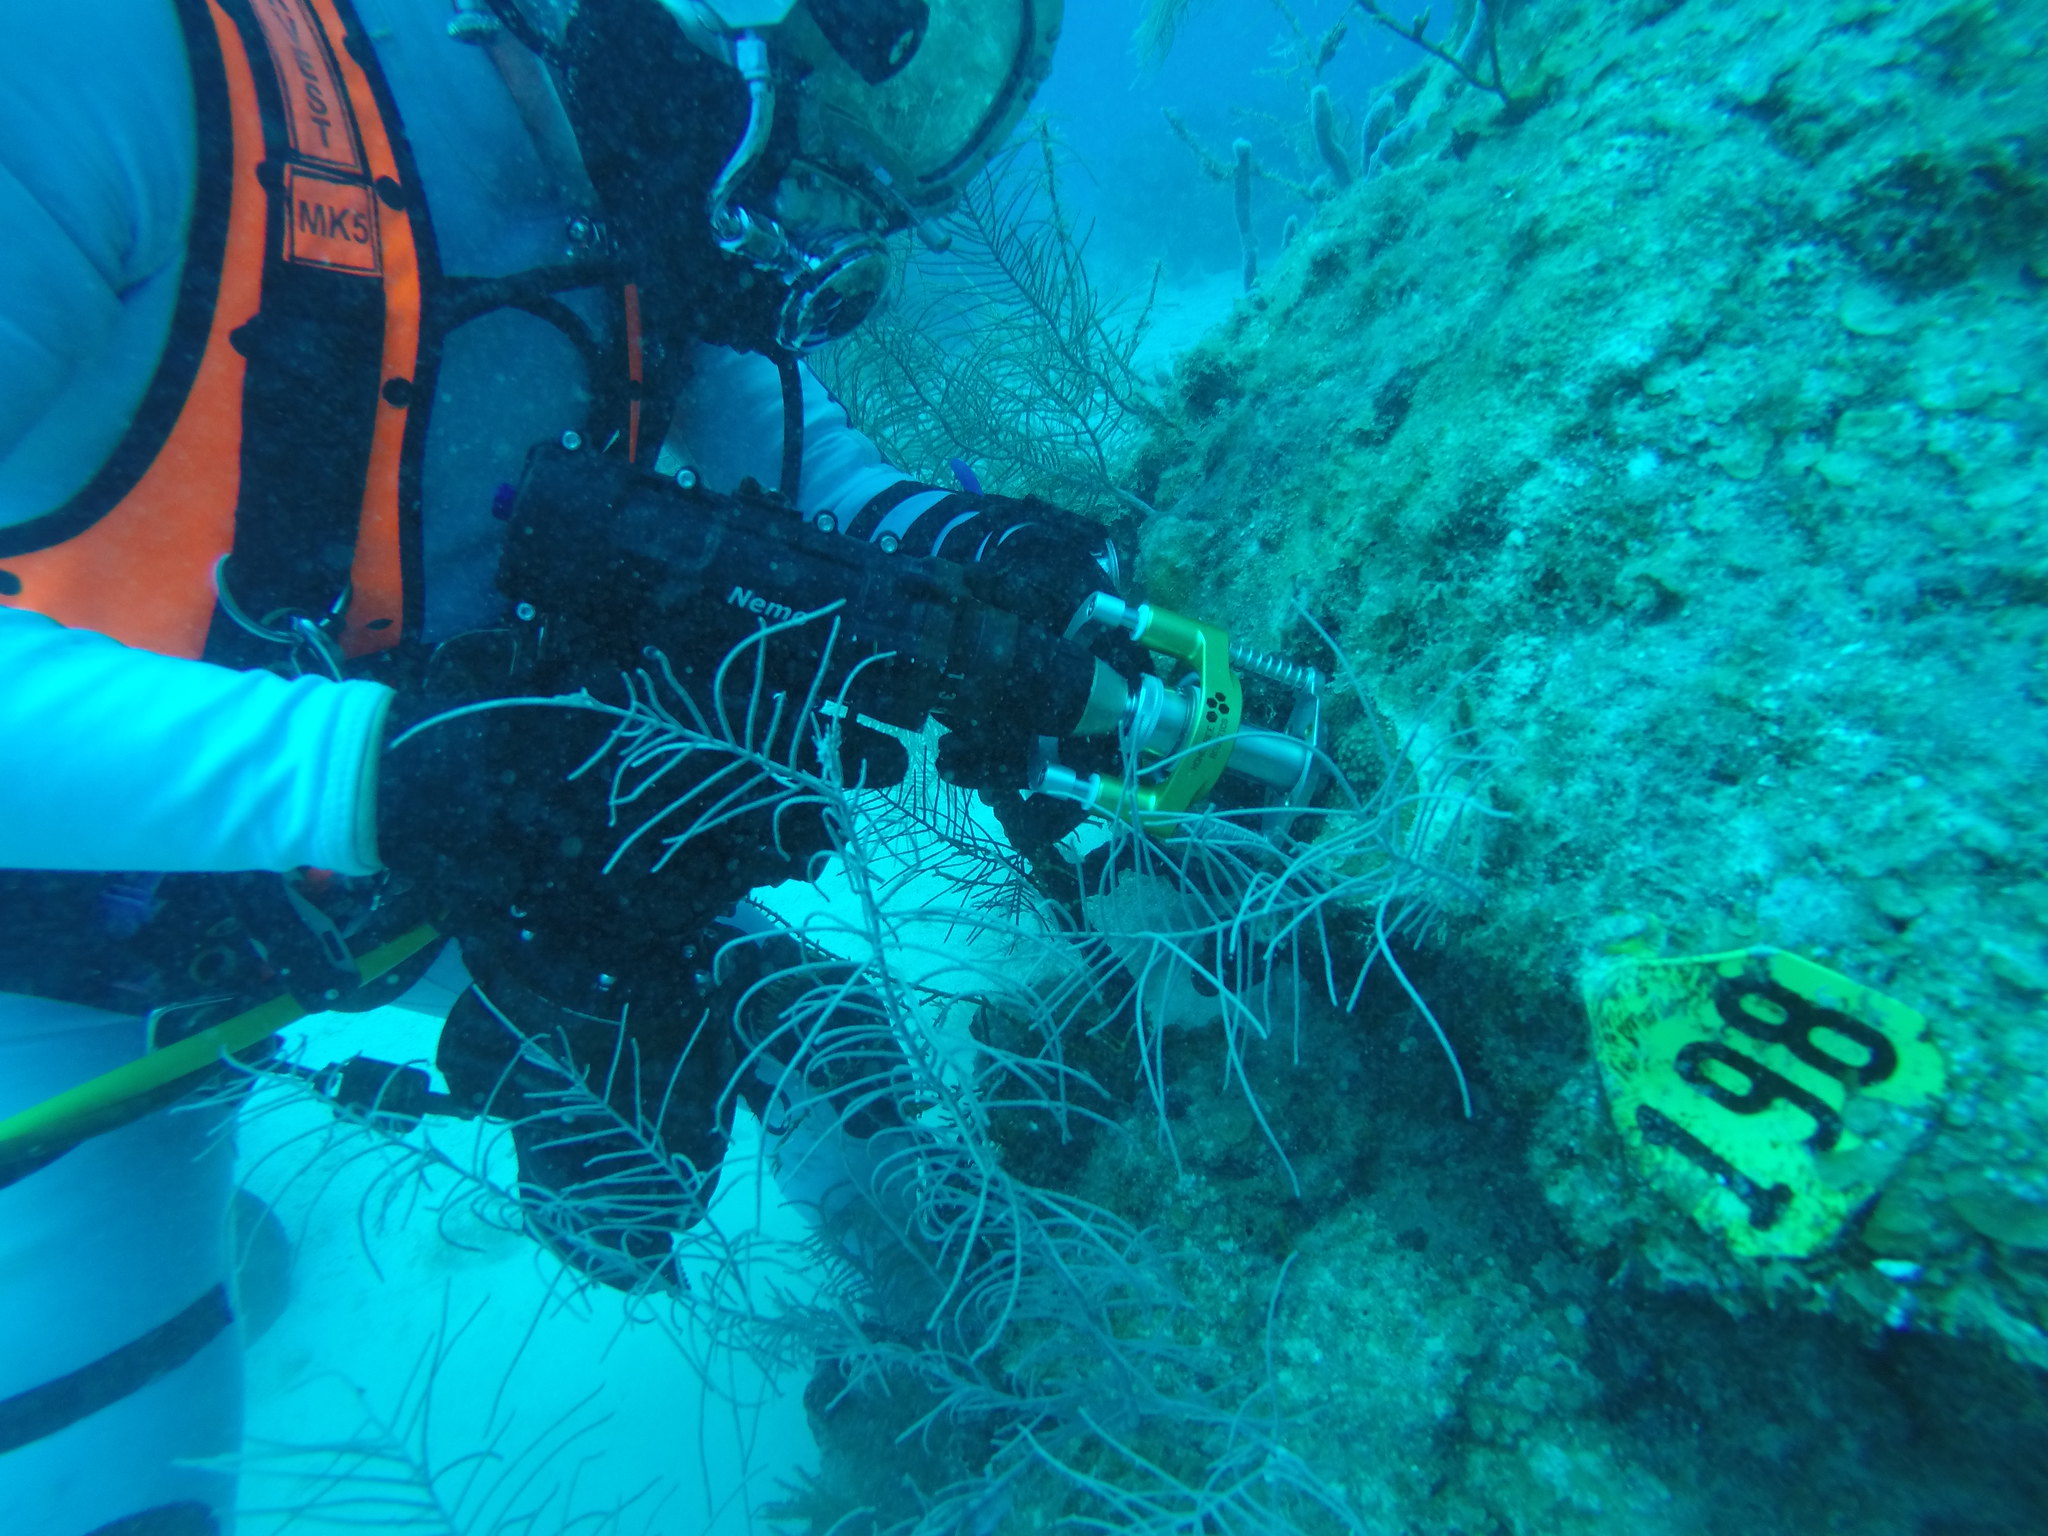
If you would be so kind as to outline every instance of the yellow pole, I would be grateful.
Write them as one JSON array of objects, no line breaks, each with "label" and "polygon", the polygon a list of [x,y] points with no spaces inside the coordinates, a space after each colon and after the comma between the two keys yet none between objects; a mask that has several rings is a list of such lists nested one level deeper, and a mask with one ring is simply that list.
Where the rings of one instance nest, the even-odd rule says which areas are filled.
[{"label": "yellow pole", "polygon": [[[148,1053],[0,1121],[0,1164],[28,1150],[53,1149],[91,1132],[92,1123],[128,1101],[213,1066],[230,1055],[245,1050],[306,1015],[307,1010],[288,994],[272,999],[203,1031]],[[431,924],[424,924],[358,958],[357,964],[364,983],[370,982],[426,947],[439,933]]]}]

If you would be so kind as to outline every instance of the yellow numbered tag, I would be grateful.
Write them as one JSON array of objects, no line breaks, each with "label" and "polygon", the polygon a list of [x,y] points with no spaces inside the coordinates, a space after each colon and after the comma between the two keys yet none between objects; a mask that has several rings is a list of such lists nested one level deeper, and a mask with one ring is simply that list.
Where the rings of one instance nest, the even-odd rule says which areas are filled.
[{"label": "yellow numbered tag", "polygon": [[1761,948],[1679,959],[1614,961],[1588,975],[1584,989],[1610,1109],[1635,1167],[1653,1185],[1744,1257],[1806,1257],[1829,1245],[1852,1214],[1875,1193],[1926,1123],[1925,1111],[1944,1090],[1945,1069],[1924,1015],[1788,951]]}]

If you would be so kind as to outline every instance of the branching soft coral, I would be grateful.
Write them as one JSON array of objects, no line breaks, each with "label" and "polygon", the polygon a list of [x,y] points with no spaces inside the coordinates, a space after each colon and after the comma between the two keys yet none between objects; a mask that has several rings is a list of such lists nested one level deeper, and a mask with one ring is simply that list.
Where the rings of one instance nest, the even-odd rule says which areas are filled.
[{"label": "branching soft coral", "polygon": [[946,479],[949,459],[965,458],[985,482],[1011,494],[1037,494],[1095,516],[1122,515],[1128,502],[1118,483],[1119,464],[1140,432],[1163,421],[1136,371],[1134,358],[1144,335],[1152,300],[1126,307],[1095,284],[1085,262],[1086,232],[1073,229],[1060,198],[1054,140],[1043,128],[1036,139],[1015,147],[972,187],[942,228],[946,247],[914,258],[894,304],[845,341],[816,355],[812,365],[894,464],[935,481]]}]

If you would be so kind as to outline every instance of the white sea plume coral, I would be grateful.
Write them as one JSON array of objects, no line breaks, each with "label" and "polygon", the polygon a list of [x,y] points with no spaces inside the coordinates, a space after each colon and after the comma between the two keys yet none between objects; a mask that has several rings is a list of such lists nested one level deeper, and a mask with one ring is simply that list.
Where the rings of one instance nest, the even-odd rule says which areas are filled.
[{"label": "white sea plume coral", "polygon": [[[940,1489],[918,1512],[875,1528],[892,1536],[927,1536],[1007,1528],[1010,1515],[1062,1530],[1159,1534],[1212,1532],[1235,1536],[1303,1536],[1312,1531],[1361,1536],[1368,1529],[1344,1493],[1288,1448],[1299,1424],[1283,1407],[1277,1370],[1278,1312],[1291,1257],[1281,1264],[1267,1301],[1262,1369],[1253,1378],[1233,1373],[1213,1351],[1172,1342],[1161,1315],[1123,1319],[1121,1334],[1101,1344],[1099,1376],[1055,1403],[1003,1403],[990,1455],[980,1474]],[[1149,1324],[1151,1335],[1131,1332]]]},{"label": "white sea plume coral", "polygon": [[[1155,1123],[1170,1149],[1169,1072],[1188,1069],[1189,1051],[1167,1049],[1169,1036],[1218,1044],[1199,1058],[1220,1068],[1258,1118],[1282,1167],[1288,1166],[1280,1129],[1265,1123],[1253,1081],[1253,1059],[1285,1054],[1299,1067],[1316,1058],[1309,1031],[1357,1004],[1368,972],[1391,971],[1441,1040],[1463,1095],[1463,1070],[1427,1003],[1405,978],[1397,949],[1473,892],[1461,871],[1467,818],[1486,814],[1476,795],[1482,768],[1453,735],[1435,742],[1419,729],[1389,754],[1377,789],[1359,793],[1329,759],[1334,804],[1315,811],[1217,810],[1115,829],[1103,855],[1081,871],[1076,909],[1045,909],[1016,954],[1042,962],[990,991],[991,1004],[1012,1022],[996,1038],[979,1031],[981,1076],[965,1083],[954,1108],[988,1130],[921,1149],[920,1230],[930,1252],[948,1254],[947,1314],[925,1339],[870,1338],[853,1374],[916,1379],[936,1401],[901,1433],[922,1436],[943,1422],[984,1423],[993,1448],[978,1475],[938,1491],[921,1511],[877,1528],[912,1535],[994,1527],[1014,1509],[1056,1510],[1072,1529],[1273,1532],[1364,1529],[1344,1497],[1287,1446],[1293,1431],[1270,1382],[1249,1384],[1179,1340],[1176,1261],[1122,1218],[1013,1168],[1021,1144],[1002,1099],[1038,1125],[1102,1123],[1108,1101],[1071,1060],[1080,1035],[1128,1028]],[[983,1135],[993,1135],[1002,1160],[986,1164]]]},{"label": "white sea plume coral", "polygon": [[[1390,975],[1435,1038],[1449,1065],[1465,1115],[1473,1113],[1470,1089],[1453,1043],[1433,1007],[1409,980],[1398,951],[1433,929],[1447,909],[1478,898],[1471,874],[1476,825],[1496,816],[1481,796],[1487,765],[1454,734],[1432,733],[1426,720],[1399,742],[1386,744],[1374,786],[1362,789],[1327,751],[1315,752],[1326,787],[1313,807],[1208,808],[1113,826],[1108,841],[1076,869],[1079,927],[1074,955],[1087,958],[1045,1002],[1051,1016],[1084,1018],[1097,999],[1119,993],[1163,1140],[1175,1149],[1167,1111],[1169,1038],[1190,1030],[1214,1030],[1226,1079],[1238,1085],[1270,1149],[1287,1165],[1282,1139],[1267,1121],[1247,1067],[1255,1055],[1280,1050],[1297,1066],[1315,1050],[1303,1037],[1313,1009],[1339,1016],[1353,1014],[1374,971]],[[1339,692],[1366,697],[1344,654],[1312,618],[1302,615],[1338,656]]]},{"label": "white sea plume coral", "polygon": [[972,464],[980,478],[1015,495],[1035,494],[1099,518],[1122,516],[1130,505],[1119,475],[1141,433],[1168,425],[1136,365],[1157,288],[1128,303],[1096,282],[1084,260],[1090,232],[1072,223],[1059,191],[1059,150],[1048,125],[1010,148],[967,188],[959,207],[935,230],[943,246],[912,255],[894,302],[847,339],[812,355],[812,366],[892,464],[941,484],[955,455]]},{"label": "white sea plume coral", "polygon": [[[1311,1030],[1356,999],[1366,970],[1396,962],[1392,946],[1427,923],[1455,884],[1447,851],[1467,801],[1452,781],[1456,750],[1401,752],[1376,792],[1339,791],[1323,810],[1218,809],[1112,835],[1066,904],[1032,894],[955,794],[919,770],[893,794],[846,782],[836,744],[850,716],[822,683],[777,691],[769,651],[830,612],[764,629],[694,688],[654,654],[613,695],[536,702],[603,712],[613,729],[576,771],[605,783],[620,854],[684,879],[690,844],[744,817],[770,834],[800,814],[826,829],[844,897],[780,927],[733,934],[716,957],[732,1011],[698,1019],[685,1058],[716,1034],[734,1042],[712,1124],[729,1123],[743,1098],[768,1122],[781,1178],[817,1223],[800,1264],[788,1242],[704,1223],[677,1237],[675,1213],[705,1174],[666,1113],[675,1064],[646,1055],[625,1026],[581,1044],[490,1010],[515,1041],[527,1134],[599,1152],[584,1178],[553,1189],[518,1180],[501,1134],[423,1126],[401,1137],[336,1126],[344,1159],[381,1158],[359,1220],[432,1217],[458,1238],[472,1220],[540,1236],[565,1259],[553,1284],[566,1303],[606,1264],[623,1265],[634,1316],[714,1375],[713,1347],[777,1368],[822,1357],[840,1384],[823,1399],[864,1415],[891,1412],[908,1445],[979,1444],[969,1476],[933,1487],[923,1508],[876,1527],[934,1533],[1048,1496],[1076,1512],[1077,1529],[1353,1529],[1342,1499],[1285,1448],[1291,1429],[1262,1392],[1189,1338],[1174,1252],[1072,1183],[1059,1146],[1124,1134],[1120,1094],[1083,1066],[1089,1034],[1129,1029],[1140,1096],[1168,1141],[1167,1079],[1194,1059],[1165,1042],[1192,1042],[1258,1112],[1253,1065],[1313,1056]],[[370,1476],[410,1477],[386,1450],[359,1459]],[[961,884],[950,899],[929,884],[934,861]]]},{"label": "white sea plume coral", "polygon": [[[1148,1065],[1157,1063],[1164,1030],[1211,1022],[1220,1030],[1227,1067],[1242,1081],[1246,1051],[1286,1027],[1298,1063],[1304,1005],[1315,996],[1342,1014],[1355,1010],[1370,971],[1384,965],[1400,982],[1444,1051],[1469,1117],[1471,1094],[1456,1052],[1435,1013],[1405,979],[1394,945],[1426,929],[1443,895],[1460,880],[1422,852],[1429,819],[1465,815],[1470,804],[1455,792],[1415,790],[1406,795],[1304,814],[1283,839],[1227,815],[1203,813],[1174,820],[1167,835],[1129,844],[1140,874],[1108,885],[1088,902],[1090,920],[1137,978],[1132,1007]],[[1147,1085],[1162,1102],[1165,1084],[1154,1077]],[[1144,882],[1144,894],[1133,902],[1126,888]]]},{"label": "white sea plume coral", "polygon": [[239,1517],[254,1530],[378,1529],[420,1536],[532,1536],[539,1531],[574,1536],[639,1536],[660,1530],[663,1508],[675,1495],[675,1484],[656,1477],[621,1497],[593,1497],[581,1487],[600,1448],[608,1417],[594,1408],[595,1392],[559,1408],[538,1426],[523,1425],[511,1386],[521,1363],[516,1356],[479,1421],[463,1391],[450,1383],[462,1373],[462,1343],[484,1317],[486,1305],[452,1324],[444,1295],[440,1324],[392,1401],[381,1404],[353,1383],[328,1383],[355,1397],[359,1418],[354,1431],[329,1440],[254,1440],[232,1463],[243,1487]]},{"label": "white sea plume coral", "polygon": [[[1057,1064],[983,1052],[962,1072],[930,1036],[926,1000],[940,996],[1025,997],[1013,963],[1021,951],[1058,942],[1055,935],[967,905],[935,913],[930,900],[900,900],[915,868],[888,874],[887,838],[905,824],[892,817],[891,802],[841,778],[837,740],[847,715],[843,696],[826,698],[817,684],[800,700],[768,689],[763,658],[781,636],[799,627],[834,623],[829,609],[764,629],[726,657],[703,699],[682,683],[661,656],[624,680],[625,704],[595,704],[616,721],[609,738],[575,773],[606,773],[618,839],[613,864],[636,846],[653,846],[656,869],[738,816],[750,816],[772,831],[798,811],[820,813],[849,892],[844,910],[817,913],[795,929],[740,933],[724,943],[713,968],[722,973],[755,952],[770,962],[735,1001],[745,1052],[725,1087],[728,1100],[756,1078],[785,1103],[806,1095],[828,1107],[835,1122],[916,1120],[944,1128],[953,1149],[941,1155],[931,1137],[917,1142],[921,1154],[971,1157],[991,1109],[1025,1100],[1058,1105],[1063,1071]],[[678,771],[700,758],[714,766],[708,774]],[[830,670],[833,641],[826,640],[818,675]],[[995,940],[997,948],[978,951],[972,938]]]},{"label": "white sea plume coral", "polygon": [[[781,1168],[792,1184],[821,1183],[819,1255],[838,1276],[828,1305],[789,1311],[786,1328],[836,1363],[843,1399],[864,1404],[914,1383],[916,1405],[899,1433],[918,1439],[977,1424],[993,1448],[981,1472],[900,1529],[938,1531],[962,1499],[985,1509],[1005,1479],[1061,1473],[1087,1444],[1168,1424],[1217,1440],[1218,1466],[1239,1466],[1251,1434],[1241,1410],[1218,1403],[1200,1352],[1178,1341],[1168,1321],[1181,1307],[1169,1256],[1117,1214],[1071,1191],[1017,1174],[1008,1140],[1022,1119],[1052,1127],[1113,1126],[1105,1092],[1062,1054],[1065,1032],[1099,1023],[1110,984],[1094,932],[1043,903],[1003,912],[974,893],[957,905],[918,892],[914,870],[892,863],[891,839],[916,826],[967,824],[934,808],[944,795],[870,796],[838,780],[834,716],[725,687],[750,699],[746,709],[683,705],[674,674],[656,666],[641,675],[609,760],[622,837],[674,837],[719,814],[722,796],[695,796],[683,811],[640,789],[673,751],[721,751],[747,763],[731,780],[824,808],[849,898],[806,919],[796,932],[738,935],[721,951],[720,965],[767,960],[736,1007],[746,1052],[726,1092],[766,1089],[782,1139]],[[1269,1031],[1259,997],[1282,986],[1277,958],[1323,933],[1317,902],[1340,887],[1306,871],[1331,869],[1366,846],[1332,838],[1319,861],[1294,847],[1271,866],[1273,845],[1250,823],[1212,817],[1143,856],[1146,871],[1194,892],[1200,916],[1145,935],[1224,982],[1234,1038]],[[1010,1044],[945,1036],[939,1004],[965,997],[1026,1023]],[[1245,1487],[1208,1503],[1250,1512],[1285,1458],[1269,1425]],[[787,724],[802,715],[818,735],[816,750],[790,751]],[[990,856],[969,834],[951,857],[968,869]],[[1277,893],[1317,883],[1304,911]],[[1091,1501],[1084,1476],[1069,1491]]]}]

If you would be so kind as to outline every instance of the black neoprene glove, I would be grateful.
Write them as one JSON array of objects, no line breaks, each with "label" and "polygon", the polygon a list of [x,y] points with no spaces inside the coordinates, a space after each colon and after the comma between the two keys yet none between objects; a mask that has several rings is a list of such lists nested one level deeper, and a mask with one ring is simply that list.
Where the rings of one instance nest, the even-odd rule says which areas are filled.
[{"label": "black neoprene glove", "polygon": [[1110,588],[1110,580],[1087,547],[1042,524],[1023,525],[989,549],[969,571],[970,583],[985,600],[1062,635],[1079,607],[1091,593]]},{"label": "black neoprene glove", "polygon": [[[1096,556],[1109,545],[1109,530],[1075,514],[1033,499],[983,497],[980,506],[991,527],[966,573],[976,596],[1055,635],[1063,635],[1082,604],[1097,591],[1115,591],[1115,583]],[[937,768],[943,780],[975,791],[994,812],[1014,847],[1035,863],[1047,856],[1055,843],[1086,820],[1086,812],[1071,801],[1024,793],[1036,744],[1029,732],[1009,716],[961,721],[939,741]],[[1116,772],[1119,743],[1105,737],[1061,743],[1061,760],[1084,771]],[[1147,665],[1142,652],[1120,633],[1097,636],[1092,649],[1133,680]]]},{"label": "black neoprene glove", "polygon": [[[548,996],[571,999],[595,977],[659,978],[675,971],[676,953],[750,890],[807,875],[813,860],[836,843],[828,805],[760,776],[723,750],[699,750],[669,763],[652,789],[629,803],[613,804],[619,748],[606,746],[619,721],[615,714],[557,704],[495,701],[620,692],[615,673],[536,679],[493,653],[491,637],[470,637],[469,655],[439,658],[426,683],[395,705],[380,768],[379,839],[381,856],[396,875],[425,885],[448,907],[450,929],[519,973],[522,983]],[[840,772],[876,787],[901,781],[908,759],[895,739],[852,727],[842,747]],[[744,810],[697,825],[704,807],[740,783],[750,783]],[[710,793],[670,812],[692,789],[716,778]],[[673,851],[665,839],[688,828],[693,834]]]},{"label": "black neoprene glove", "polygon": [[379,855],[396,876],[428,889],[462,915],[477,903],[502,904],[513,896],[519,879],[517,864],[502,840],[499,763],[492,761],[504,742],[491,711],[471,707],[524,693],[524,665],[511,631],[487,631],[464,635],[436,649],[422,676],[399,687],[386,722],[378,772],[377,821]]}]

